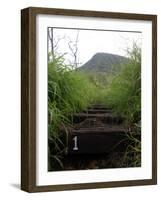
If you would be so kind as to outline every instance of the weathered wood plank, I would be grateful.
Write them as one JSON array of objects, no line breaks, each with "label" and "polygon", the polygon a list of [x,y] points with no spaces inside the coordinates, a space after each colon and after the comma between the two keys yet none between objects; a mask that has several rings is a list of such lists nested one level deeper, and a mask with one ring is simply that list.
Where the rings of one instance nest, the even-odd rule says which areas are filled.
[{"label": "weathered wood plank", "polygon": [[101,130],[101,128],[93,129],[87,129],[73,130],[71,134],[69,135],[68,146],[68,154],[99,154],[108,153],[111,151],[118,151],[120,152],[125,151],[126,145],[126,139],[125,134],[126,130],[123,128],[109,127],[111,128],[105,128]]},{"label": "weathered wood plank", "polygon": [[96,114],[99,113],[99,114],[104,113],[111,113],[111,110],[109,109],[102,109],[98,108],[100,109],[90,109],[83,111],[86,113],[92,114]]},{"label": "weathered wood plank", "polygon": [[124,121],[123,120],[121,117],[117,116],[115,116],[111,113],[100,113],[102,114],[98,113],[96,114],[86,113],[77,113],[72,116],[73,122],[74,123],[79,123],[83,121],[87,118],[96,118],[100,120],[104,123],[109,124],[120,124]]}]

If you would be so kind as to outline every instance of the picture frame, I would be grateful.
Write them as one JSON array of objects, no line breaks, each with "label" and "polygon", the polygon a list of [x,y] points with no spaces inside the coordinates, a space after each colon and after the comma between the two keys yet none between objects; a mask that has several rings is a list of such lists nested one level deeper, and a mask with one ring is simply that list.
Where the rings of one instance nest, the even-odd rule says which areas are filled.
[{"label": "picture frame", "polygon": [[[21,189],[28,192],[40,192],[53,191],[70,190],[87,189],[104,188],[130,186],[149,185],[153,185],[157,184],[157,16],[148,14],[121,13],[117,12],[107,12],[80,10],[73,10],[49,8],[30,7],[21,10]],[[47,76],[44,75],[47,71],[39,73],[41,66],[41,62],[47,66],[46,56],[44,60],[39,60],[39,57],[43,57],[45,53],[42,52],[45,43],[40,44],[43,38],[47,45],[46,38],[43,34],[43,30],[46,30],[46,27],[50,27],[53,15],[58,22],[54,21],[57,27],[62,20],[61,28],[67,21],[67,27],[75,28],[76,24],[81,28],[93,26],[93,29],[99,29],[99,25],[103,29],[105,24],[105,28],[107,23],[109,27],[108,21],[112,20],[111,30],[115,24],[116,30],[120,30],[126,24],[127,31],[144,30],[143,38],[146,38],[144,42],[150,41],[145,48],[143,46],[142,55],[145,56],[142,66],[146,64],[146,56],[150,55],[151,60],[148,60],[149,64],[147,67],[142,69],[141,74],[145,79],[145,84],[142,85],[142,94],[147,93],[142,104],[144,110],[142,111],[144,119],[143,126],[145,126],[143,132],[149,132],[146,137],[144,133],[142,137],[143,143],[143,152],[145,152],[147,147],[150,146],[149,155],[140,154],[143,158],[150,156],[149,160],[143,159],[141,167],[136,169],[136,173],[133,177],[125,174],[131,174],[131,168],[123,169],[121,172],[117,169],[111,169],[119,172],[120,176],[113,178],[107,178],[109,173],[114,173],[110,169],[84,170],[73,171],[73,175],[70,171],[60,172],[52,172],[56,174],[51,180],[51,172],[47,172],[45,172],[50,174],[49,181],[47,176],[42,175],[44,169],[41,169],[40,165],[42,162],[44,154],[47,155],[41,151],[41,155],[38,153],[43,144],[46,153],[47,151],[47,142],[43,142],[44,136],[42,137],[39,131],[47,130],[47,121],[45,118],[47,111],[43,111],[39,112],[40,106],[48,102],[46,101],[38,101],[42,96],[40,95],[42,89],[47,86]],[[144,174],[145,178],[141,175],[142,171],[138,171],[143,167],[145,167],[144,172],[146,168],[148,172]],[[147,96],[151,98],[146,105],[144,105]],[[149,85],[146,85],[147,81],[146,76],[150,77]],[[44,80],[41,84],[38,80],[44,77]],[[47,100],[47,93],[44,92],[43,95]],[[89,174],[89,178],[86,179],[87,173]],[[147,110],[148,106],[152,108]],[[148,126],[147,122],[152,125]],[[147,50],[149,54],[145,54]],[[45,82],[46,86],[42,86]],[[85,179],[81,179],[81,175]],[[147,143],[144,144],[144,139]],[[40,123],[42,126],[38,127]],[[140,28],[142,25],[144,28]],[[132,26],[129,25],[131,22]]]}]

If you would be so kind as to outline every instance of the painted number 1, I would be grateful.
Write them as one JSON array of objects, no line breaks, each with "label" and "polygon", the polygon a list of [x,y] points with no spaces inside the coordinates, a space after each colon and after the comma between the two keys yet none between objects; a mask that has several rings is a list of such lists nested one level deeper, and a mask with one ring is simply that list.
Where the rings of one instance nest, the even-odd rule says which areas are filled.
[{"label": "painted number 1", "polygon": [[74,145],[73,149],[74,151],[78,150],[78,139],[76,135],[73,139],[74,141]]}]

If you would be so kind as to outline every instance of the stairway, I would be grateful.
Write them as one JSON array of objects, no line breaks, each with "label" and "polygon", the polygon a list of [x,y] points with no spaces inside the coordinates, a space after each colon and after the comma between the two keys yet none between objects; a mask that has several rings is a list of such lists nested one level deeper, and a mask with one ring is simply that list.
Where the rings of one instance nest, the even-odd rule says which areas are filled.
[{"label": "stairway", "polygon": [[123,124],[123,120],[120,116],[115,116],[110,109],[102,105],[93,105],[88,108],[89,109],[82,111],[84,112],[74,114],[73,117],[73,123],[74,123],[73,127],[68,130],[68,155],[94,155],[107,154],[114,151],[117,152],[124,152],[127,146],[126,141],[125,133],[129,131],[126,128]]}]

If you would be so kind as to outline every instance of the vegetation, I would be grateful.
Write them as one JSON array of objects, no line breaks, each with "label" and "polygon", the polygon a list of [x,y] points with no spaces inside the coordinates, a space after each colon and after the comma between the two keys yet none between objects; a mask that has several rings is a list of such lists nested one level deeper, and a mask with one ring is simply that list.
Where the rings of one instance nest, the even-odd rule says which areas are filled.
[{"label": "vegetation", "polygon": [[[67,151],[67,127],[72,126],[72,114],[85,109],[93,103],[100,103],[112,108],[114,113],[118,114],[124,118],[129,131],[126,135],[128,142],[128,146],[126,151],[122,157],[120,166],[140,166],[141,162],[141,72],[141,49],[134,43],[133,49],[128,51],[128,61],[122,65],[117,73],[112,73],[108,75],[104,73],[97,74],[87,73],[86,74],[78,70],[72,70],[71,67],[65,64],[63,56],[58,56],[54,55],[53,59],[48,62],[48,123],[49,145],[49,170],[56,170],[64,167],[62,160],[63,156]],[[62,137],[62,128],[66,133],[66,138]]]},{"label": "vegetation", "polygon": [[113,76],[109,77],[110,78],[110,82],[107,88],[108,89],[104,89],[104,93],[102,101],[106,104],[112,108],[115,113],[121,115],[124,119],[129,131],[126,135],[128,142],[128,146],[122,160],[122,164],[128,166],[133,167],[141,165],[141,50],[134,42],[132,50],[128,50],[129,61],[121,67],[121,71]]},{"label": "vegetation", "polygon": [[128,123],[133,123],[137,122],[141,120],[141,112],[140,114],[141,108],[141,64],[140,47],[139,49],[135,43],[133,47],[132,51],[128,51],[129,57],[129,61],[125,63],[124,64],[121,68],[121,71],[115,75],[109,78],[111,79],[106,91],[106,93],[104,96],[104,102],[110,106],[112,107],[115,112],[120,114],[125,118]]},{"label": "vegetation", "polygon": [[70,70],[69,66],[65,66],[63,56],[55,56],[53,60],[48,63],[48,126],[49,140],[49,144],[52,143],[52,145],[49,145],[49,169],[54,167],[53,165],[59,167],[63,167],[61,160],[63,155],[67,150],[67,143],[66,145],[67,138],[64,142],[61,135],[61,128],[63,128],[67,131],[67,127],[71,126],[72,122],[69,116],[86,108],[93,102],[95,94],[96,87],[92,84],[85,74],[78,72],[74,70]]}]

